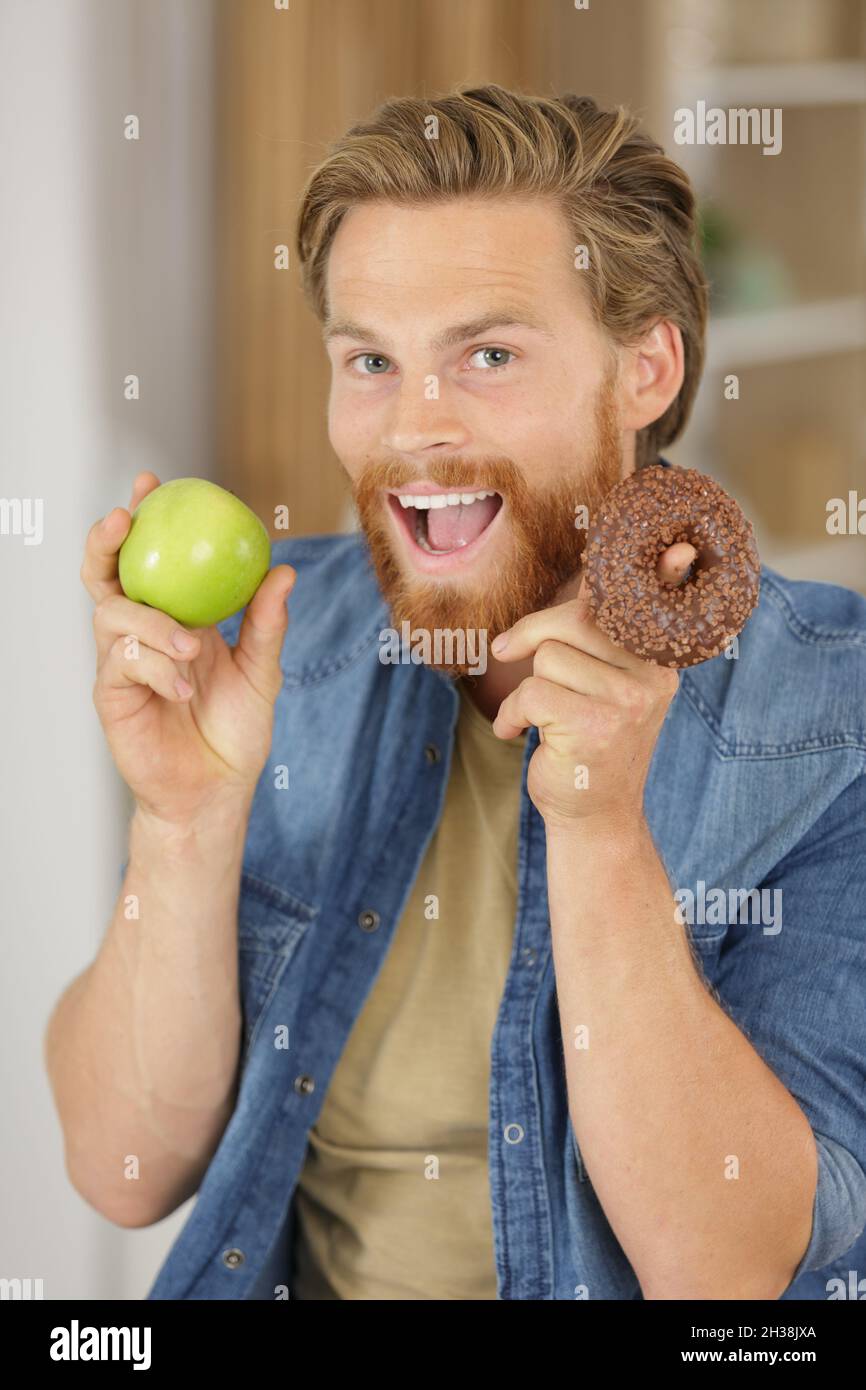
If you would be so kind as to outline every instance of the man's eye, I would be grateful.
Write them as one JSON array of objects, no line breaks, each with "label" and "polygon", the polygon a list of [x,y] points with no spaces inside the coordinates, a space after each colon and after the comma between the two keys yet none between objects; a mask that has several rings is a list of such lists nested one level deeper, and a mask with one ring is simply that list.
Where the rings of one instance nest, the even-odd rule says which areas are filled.
[{"label": "man's eye", "polygon": [[488,370],[494,370],[508,365],[508,361],[503,359],[511,359],[516,355],[509,350],[492,347],[477,350],[470,358],[470,364],[479,357],[483,360],[476,365]]},{"label": "man's eye", "polygon": [[362,374],[381,374],[387,371],[390,364],[389,359],[379,354],[363,354],[352,359],[350,364],[354,370]]}]

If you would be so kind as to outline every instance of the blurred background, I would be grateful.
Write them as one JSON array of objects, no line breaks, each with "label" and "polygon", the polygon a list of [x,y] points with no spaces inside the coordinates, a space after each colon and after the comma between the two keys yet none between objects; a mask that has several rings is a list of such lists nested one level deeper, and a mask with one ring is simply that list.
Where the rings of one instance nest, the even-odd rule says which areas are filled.
[{"label": "blurred background", "polygon": [[[77,578],[87,528],[128,497],[135,473],[150,467],[164,480],[196,473],[235,490],[267,520],[279,502],[289,507],[291,535],[352,527],[348,493],[326,437],[327,363],[314,317],[302,299],[292,245],[297,203],[307,172],[344,128],[391,94],[435,94],[459,84],[493,81],[538,93],[576,92],[635,109],[668,152],[686,167],[700,195],[704,254],[713,294],[708,366],[691,425],[670,460],[715,474],[753,519],[763,559],[789,576],[837,582],[866,593],[866,536],[827,534],[828,500],[866,497],[866,22],[865,0],[591,0],[587,9],[565,0],[228,0],[0,0],[0,128],[5,208],[0,224],[0,452],[3,496],[44,499],[43,543],[2,534],[4,682],[2,828],[4,928],[0,1277],[42,1278],[45,1298],[143,1298],[189,1207],[147,1231],[115,1229],[89,1208],[67,1182],[41,1051],[45,1022],[61,990],[91,960],[110,918],[124,856],[129,805],[108,756],[90,700],[94,672],[89,602]],[[783,146],[775,157],[752,145],[676,145],[675,112],[700,101],[708,107],[782,108]],[[274,269],[274,247],[292,249],[287,270]]]}]

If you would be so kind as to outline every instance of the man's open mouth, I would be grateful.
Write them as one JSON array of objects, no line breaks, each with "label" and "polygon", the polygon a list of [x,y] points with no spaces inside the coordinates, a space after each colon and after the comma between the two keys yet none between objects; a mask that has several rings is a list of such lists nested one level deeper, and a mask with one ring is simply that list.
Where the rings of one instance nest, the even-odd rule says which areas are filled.
[{"label": "man's open mouth", "polygon": [[484,489],[476,491],[422,494],[391,492],[388,500],[396,522],[418,549],[430,556],[446,556],[465,551],[481,539],[502,507],[503,497],[493,490]]}]

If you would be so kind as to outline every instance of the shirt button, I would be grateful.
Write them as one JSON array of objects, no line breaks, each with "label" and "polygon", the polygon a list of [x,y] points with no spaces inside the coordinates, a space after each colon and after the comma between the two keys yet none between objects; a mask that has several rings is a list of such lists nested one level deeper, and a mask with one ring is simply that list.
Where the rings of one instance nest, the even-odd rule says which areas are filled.
[{"label": "shirt button", "polygon": [[304,1074],[296,1077],[294,1081],[294,1089],[299,1094],[306,1095],[313,1092],[315,1084],[314,1079],[309,1075]]},{"label": "shirt button", "polygon": [[223,1252],[222,1259],[223,1263],[228,1267],[233,1269],[238,1267],[244,1262],[245,1256],[243,1252],[237,1248],[230,1248]]},{"label": "shirt button", "polygon": [[377,929],[380,923],[380,916],[375,910],[367,909],[360,913],[358,920],[358,924],[364,931],[371,932]]},{"label": "shirt button", "polygon": [[503,1133],[505,1140],[510,1144],[516,1144],[522,1141],[524,1134],[524,1129],[519,1123],[512,1123],[505,1126]]},{"label": "shirt button", "polygon": [[441,759],[441,752],[437,745],[433,744],[426,744],[424,751],[424,755],[428,764],[433,765],[438,763]]}]

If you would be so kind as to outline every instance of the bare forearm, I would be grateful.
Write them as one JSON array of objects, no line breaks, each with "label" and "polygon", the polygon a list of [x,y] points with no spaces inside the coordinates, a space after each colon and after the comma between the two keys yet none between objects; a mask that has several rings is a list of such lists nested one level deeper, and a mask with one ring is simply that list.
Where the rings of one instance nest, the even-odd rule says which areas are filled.
[{"label": "bare forearm", "polygon": [[237,976],[237,904],[248,804],[225,805],[217,817],[184,832],[168,832],[135,812],[130,829],[130,859],[112,921],[95,961],[66,991],[52,1015],[46,1037],[46,1059],[63,1128],[69,1173],[84,1196],[113,1220],[135,1223],[157,1220],[194,1192],[230,1116],[234,1102],[241,1022]]},{"label": "bare forearm", "polygon": [[708,991],[692,960],[684,926],[675,921],[673,893],[644,823],[622,832],[598,834],[581,825],[548,835],[548,877],[553,946],[571,1118],[591,1180],[612,1227],[635,1270],[646,1298],[776,1298],[784,1291],[808,1243],[817,1171],[816,1151],[809,1123],[796,1102]]}]

